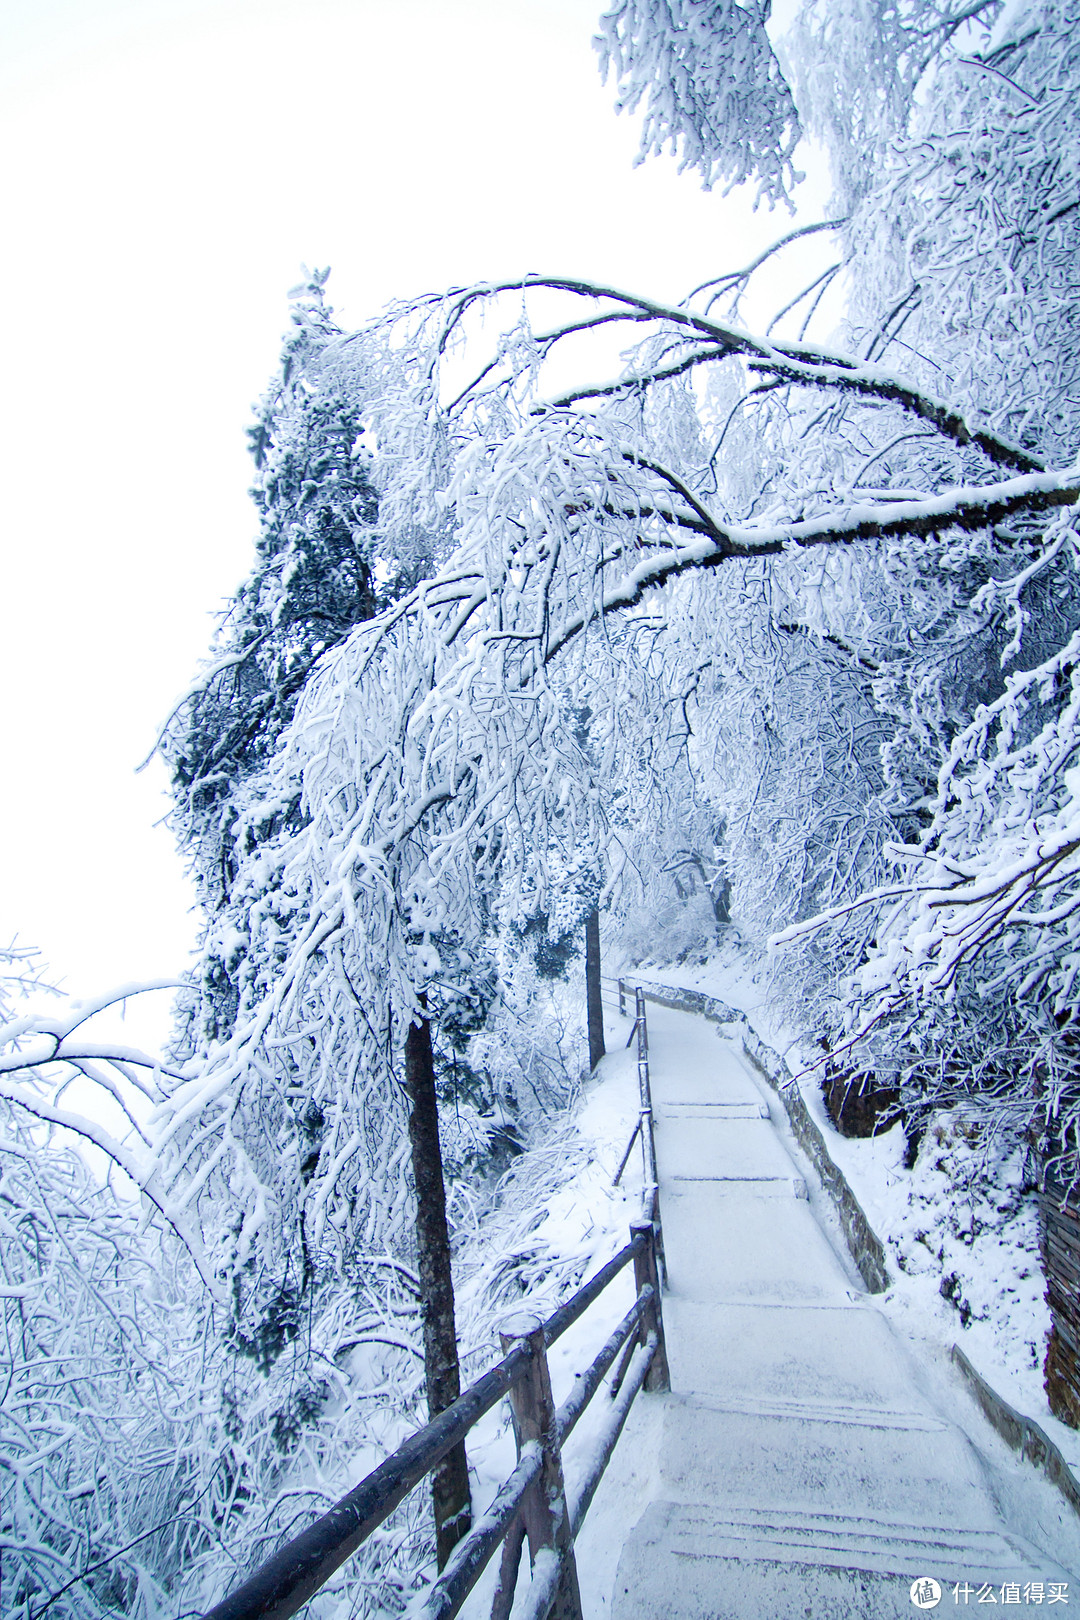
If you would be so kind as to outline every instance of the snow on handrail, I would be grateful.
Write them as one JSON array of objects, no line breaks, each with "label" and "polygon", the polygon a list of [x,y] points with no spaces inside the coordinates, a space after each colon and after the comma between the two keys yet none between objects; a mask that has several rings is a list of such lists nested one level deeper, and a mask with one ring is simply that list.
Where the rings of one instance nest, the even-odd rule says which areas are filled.
[{"label": "snow on handrail", "polygon": [[665,1271],[653,1111],[652,1107],[648,1036],[644,990],[629,986],[620,978],[614,981],[617,987],[620,1014],[625,1016],[627,992],[632,988],[635,1001],[635,1017],[627,1043],[628,1048],[636,1038],[639,1091],[639,1109],[638,1118],[613,1180],[613,1185],[618,1185],[630,1156],[635,1141],[640,1134],[643,1159],[643,1220],[651,1225],[661,1274]]},{"label": "snow on handrail", "polygon": [[[517,1466],[453,1552],[442,1574],[411,1604],[407,1620],[452,1620],[500,1544],[505,1548],[492,1611],[493,1620],[510,1613],[522,1545],[529,1540],[533,1576],[526,1611],[540,1620],[581,1620],[573,1542],[638,1391],[670,1388],[663,1331],[658,1263],[659,1229],[649,1214],[631,1227],[631,1241],[547,1320],[516,1318],[504,1326],[504,1357],[443,1412],[415,1434],[323,1516],[264,1563],[243,1585],[211,1609],[203,1620],[286,1620],[300,1609],[408,1494],[505,1394],[512,1402],[519,1452]],[[557,1412],[552,1405],[546,1351],[630,1263],[634,1263],[635,1303],[589,1366],[577,1375],[572,1393]],[[562,1479],[561,1448],[622,1350],[623,1355],[610,1388],[611,1413],[591,1449],[581,1481],[569,1507]]]}]

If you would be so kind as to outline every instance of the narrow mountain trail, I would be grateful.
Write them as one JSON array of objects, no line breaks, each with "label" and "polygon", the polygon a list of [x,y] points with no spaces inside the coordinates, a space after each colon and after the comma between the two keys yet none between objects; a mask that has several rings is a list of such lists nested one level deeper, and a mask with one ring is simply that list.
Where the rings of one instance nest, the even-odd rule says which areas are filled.
[{"label": "narrow mountain trail", "polygon": [[[598,1536],[621,1532],[609,1612],[618,1620],[876,1619],[913,1614],[912,1581],[928,1575],[942,1586],[941,1613],[973,1604],[1080,1600],[1080,1584],[1060,1560],[1075,1562],[1075,1536],[1045,1528],[1056,1512],[1020,1515],[1043,1530],[1038,1548],[1017,1529],[988,1457],[1000,1444],[987,1426],[986,1445],[952,1420],[907,1347],[846,1266],[807,1198],[807,1186],[779,1124],[781,1112],[734,1045],[697,1016],[649,1006],[648,1022],[662,1217],[669,1281],[663,1304],[673,1393],[639,1400],[598,1499]],[[1020,1462],[1038,1492],[1053,1489]],[[609,1058],[612,1074],[625,1060]]]}]

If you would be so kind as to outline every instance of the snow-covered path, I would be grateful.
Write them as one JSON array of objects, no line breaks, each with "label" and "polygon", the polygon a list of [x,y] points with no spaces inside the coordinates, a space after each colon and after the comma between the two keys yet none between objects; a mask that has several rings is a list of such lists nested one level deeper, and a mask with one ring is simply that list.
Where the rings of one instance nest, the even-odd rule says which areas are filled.
[{"label": "snow-covered path", "polygon": [[811,1209],[800,1170],[770,1116],[769,1101],[737,1049],[694,1015],[649,1006],[648,1018],[662,1213],[670,1285],[663,1301],[673,1394],[643,1399],[613,1459],[605,1519],[621,1516],[626,1531],[610,1606],[616,1620],[789,1620],[912,1615],[910,1588],[915,1577],[932,1576],[943,1586],[942,1612],[976,1603],[988,1583],[995,1602],[1031,1602],[1026,1583],[1041,1582],[1045,1603],[1052,1582],[1069,1582],[1074,1603],[1080,1589],[1060,1563],[1005,1524],[979,1450],[936,1404],[888,1322],[849,1275]]}]

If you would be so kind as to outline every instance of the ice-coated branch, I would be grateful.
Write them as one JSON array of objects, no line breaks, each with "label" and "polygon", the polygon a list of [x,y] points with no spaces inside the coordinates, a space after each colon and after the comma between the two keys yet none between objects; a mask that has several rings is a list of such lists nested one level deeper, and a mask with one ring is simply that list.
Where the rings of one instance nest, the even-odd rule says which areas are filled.
[{"label": "ice-coated branch", "polygon": [[[957,734],[940,769],[930,822],[917,841],[891,850],[900,881],[872,888],[774,936],[777,946],[840,925],[860,910],[877,916],[877,942],[852,978],[852,1044],[883,1021],[934,998],[955,997],[966,972],[977,970],[985,988],[1009,986],[1021,997],[1045,996],[1055,1016],[1063,1021],[1074,1015],[1080,947],[1080,675],[1080,632],[1076,633],[1034,668],[1007,676],[1000,696],[978,708],[971,722]],[[1061,519],[1040,556],[1008,582],[990,580],[972,604],[983,611],[1003,597],[1017,610],[1021,591],[1074,540],[1069,521]],[[1014,627],[1012,649],[1019,647],[1019,629]]]},{"label": "ice-coated branch", "polygon": [[618,89],[617,110],[635,111],[644,96],[646,103],[639,160],[668,146],[680,152],[680,168],[697,168],[707,189],[720,179],[729,187],[756,179],[759,194],[772,204],[785,199],[798,179],[791,162],[801,131],[794,103],[764,27],[765,11],[724,0],[705,7],[687,0],[619,0],[600,19],[601,32],[595,41],[604,79],[613,69]]},{"label": "ice-coated branch", "polygon": [[711,292],[705,311],[707,315],[712,304],[729,291],[739,292],[745,288],[756,271],[774,255],[794,241],[819,232],[842,229],[848,222],[847,217],[834,220],[819,221],[799,227],[783,236],[766,248],[741,270],[725,273],[700,284],[691,291],[686,300],[687,305],[703,292]]},{"label": "ice-coated branch", "polygon": [[[0,1024],[0,1098],[23,1115],[86,1140],[122,1170],[171,1227],[186,1248],[212,1297],[218,1297],[218,1282],[207,1259],[200,1232],[168,1196],[167,1187],[151,1151],[146,1127],[133,1113],[134,1093],[155,1105],[163,1103],[162,1081],[183,1079],[180,1073],[140,1050],[119,1043],[91,1041],[79,1032],[99,1013],[139,994],[180,987],[175,979],[125,985],[92,1000],[67,1002],[61,1011],[39,1010]],[[122,1139],[89,1115],[59,1104],[63,1094],[78,1078],[109,1098],[128,1122],[130,1133]]]},{"label": "ice-coated branch", "polygon": [[[634,606],[647,591],[691,570],[716,567],[731,559],[782,554],[789,547],[804,549],[903,535],[931,536],[951,528],[964,530],[981,529],[1018,512],[1037,512],[1080,502],[1080,473],[1071,475],[1046,474],[963,490],[927,500],[852,507],[834,517],[776,526],[747,527],[725,526],[710,519],[709,528],[719,538],[679,546],[642,562],[604,595],[601,611],[607,615]],[[553,656],[589,623],[588,615],[579,615],[564,624],[548,644],[547,657]],[[692,518],[676,519],[683,527],[696,526]]]},{"label": "ice-coated branch", "polygon": [[[894,373],[851,356],[800,343],[775,342],[686,309],[637,296],[619,289],[581,279],[535,274],[513,281],[457,291],[449,296],[445,332],[452,330],[475,303],[504,293],[542,287],[586,298],[614,301],[635,314],[632,319],[652,318],[670,328],[710,340],[712,346],[684,358],[686,367],[735,356],[745,359],[752,370],[771,379],[893,404],[924,422],[960,447],[974,446],[996,464],[1026,471],[1044,470],[1045,464],[1039,456],[984,428],[972,427],[954,406]],[[601,397],[627,389],[646,387],[677,373],[663,366],[654,375],[650,370],[632,371],[626,377],[573,391],[551,403],[556,404]],[[568,323],[557,334],[560,339],[586,329],[586,323]]]},{"label": "ice-coated branch", "polygon": [[96,1122],[70,1110],[55,1106],[49,1096],[45,1077],[31,1070],[26,1078],[34,1084],[15,1085],[9,1080],[0,1080],[0,1097],[27,1115],[48,1125],[64,1129],[92,1144],[124,1172],[170,1226],[189,1253],[209,1294],[216,1299],[220,1294],[219,1283],[209,1263],[198,1228],[178,1210],[167,1195],[160,1171]]}]

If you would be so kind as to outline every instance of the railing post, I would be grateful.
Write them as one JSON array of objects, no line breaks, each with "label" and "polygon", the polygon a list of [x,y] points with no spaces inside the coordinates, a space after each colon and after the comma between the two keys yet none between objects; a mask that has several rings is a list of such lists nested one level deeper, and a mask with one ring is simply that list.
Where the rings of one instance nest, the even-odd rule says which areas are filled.
[{"label": "railing post", "polygon": [[505,1354],[514,1340],[527,1340],[532,1360],[509,1391],[518,1452],[529,1442],[539,1441],[543,1460],[542,1471],[523,1499],[521,1511],[533,1563],[544,1548],[554,1551],[560,1562],[560,1579],[548,1615],[550,1620],[583,1620],[571,1528],[568,1514],[542,1321],[533,1315],[518,1315],[503,1324],[499,1335]]},{"label": "railing post", "polygon": [[639,1343],[644,1343],[650,1329],[656,1332],[658,1341],[657,1348],[644,1383],[645,1390],[651,1392],[669,1392],[671,1387],[663,1324],[659,1274],[657,1259],[657,1232],[652,1220],[645,1218],[631,1225],[631,1237],[643,1236],[644,1245],[634,1256],[635,1288],[638,1295],[647,1284],[652,1288],[652,1299],[639,1327]]},{"label": "railing post", "polygon": [[617,981],[618,1001],[618,1009],[620,1016],[626,1016],[626,1002],[624,981],[620,977]]},{"label": "railing post", "polygon": [[643,992],[639,989],[635,993],[636,1006],[637,1062],[639,1086],[639,1103],[642,1125],[642,1138],[645,1193],[647,1198],[650,1187],[655,1188],[657,1183],[648,1052],[648,1041]]}]

